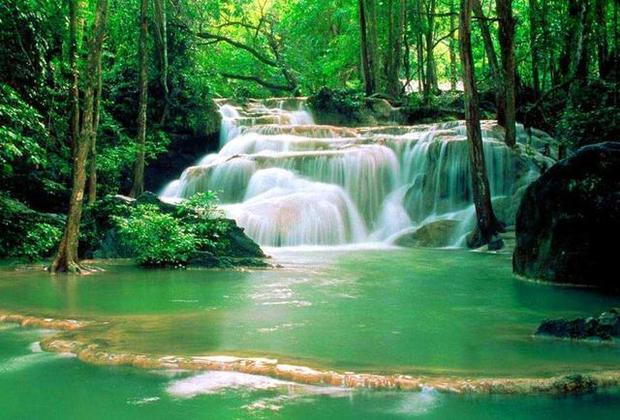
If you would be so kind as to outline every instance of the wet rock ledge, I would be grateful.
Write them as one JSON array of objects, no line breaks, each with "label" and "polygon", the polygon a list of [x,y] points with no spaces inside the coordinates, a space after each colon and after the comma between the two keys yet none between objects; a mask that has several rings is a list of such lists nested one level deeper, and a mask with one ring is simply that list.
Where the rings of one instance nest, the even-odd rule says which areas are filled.
[{"label": "wet rock ledge", "polygon": [[616,340],[620,338],[620,309],[614,308],[601,314],[597,317],[579,318],[571,320],[560,319],[543,321],[536,331],[536,335],[541,336],[548,336],[561,338],[578,339],[596,339],[604,341]]},{"label": "wet rock ledge", "polygon": [[92,364],[112,366],[130,366],[143,369],[178,369],[198,371],[212,370],[219,371],[228,371],[267,376],[298,383],[347,388],[408,391],[420,391],[428,387],[447,393],[518,394],[541,394],[564,395],[593,393],[599,390],[620,385],[620,371],[616,370],[584,374],[575,373],[543,378],[465,378],[438,376],[414,376],[399,374],[382,374],[347,372],[340,372],[329,370],[320,370],[304,366],[280,363],[277,359],[258,357],[242,357],[222,355],[185,356],[140,354],[121,352],[110,352],[96,340],[86,343],[74,339],[72,332],[84,328],[101,326],[108,323],[91,321],[44,318],[0,312],[0,322],[16,323],[24,327],[49,328],[60,330],[58,334],[46,337],[40,343],[43,350],[56,353],[73,354],[81,361]]}]

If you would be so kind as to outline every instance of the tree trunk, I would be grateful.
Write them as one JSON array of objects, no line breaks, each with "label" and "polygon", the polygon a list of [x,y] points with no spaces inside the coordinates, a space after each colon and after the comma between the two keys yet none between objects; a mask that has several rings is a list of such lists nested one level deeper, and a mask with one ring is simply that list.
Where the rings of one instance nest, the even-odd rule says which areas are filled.
[{"label": "tree trunk", "polygon": [[426,76],[424,68],[424,59],[423,40],[422,9],[421,0],[415,0],[416,8],[415,12],[411,15],[414,17],[411,25],[415,27],[416,39],[417,67],[418,88],[418,92],[422,93],[426,84]]},{"label": "tree trunk", "polygon": [[582,61],[584,33],[584,27],[586,15],[586,0],[568,0],[568,13],[565,27],[566,33],[565,42],[560,60],[559,67],[563,77],[563,81],[571,81],[577,77],[579,68]]},{"label": "tree trunk", "polygon": [[[540,92],[545,92],[547,88],[547,74],[551,75],[553,74],[554,56],[554,49],[550,47],[550,31],[548,25],[548,15],[549,7],[548,0],[542,0],[542,3],[540,13],[540,22],[542,39],[541,46],[542,53],[540,58],[545,64],[540,88],[539,89]],[[545,60],[542,60],[543,56]]]},{"label": "tree trunk", "polygon": [[532,81],[532,86],[534,93],[534,99],[537,100],[540,95],[540,88],[539,63],[540,57],[538,45],[539,43],[538,39],[539,29],[539,10],[537,0],[529,0],[529,11],[530,33],[530,47],[531,59]]},{"label": "tree trunk", "polygon": [[102,68],[101,57],[100,55],[97,67],[97,86],[94,101],[93,133],[93,137],[91,142],[88,193],[88,203],[91,204],[96,201],[97,193],[97,150],[96,146],[97,142],[97,136],[100,117],[100,109],[102,89]]},{"label": "tree trunk", "polygon": [[479,101],[474,72],[474,65],[471,47],[471,30],[470,25],[473,0],[461,0],[461,9],[459,23],[460,50],[463,75],[467,136],[471,167],[473,193],[477,219],[477,226],[468,238],[468,246],[477,247],[487,244],[494,249],[501,248],[502,241],[498,234],[501,229],[500,225],[495,216],[492,208],[489,181],[487,176],[484,155],[479,113]]},{"label": "tree trunk", "polygon": [[77,0],[69,0],[69,12],[70,16],[69,23],[69,59],[71,74],[71,84],[69,97],[71,102],[70,126],[71,138],[71,148],[72,156],[76,155],[80,132],[79,87],[79,72],[77,64],[78,52],[77,42],[78,30],[78,21],[79,5]]},{"label": "tree trunk", "polygon": [[405,0],[388,0],[390,18],[389,20],[388,49],[386,72],[386,92],[394,98],[398,98],[401,94],[402,86],[400,80],[400,71],[402,59],[402,48],[404,28],[405,10]]},{"label": "tree trunk", "polygon": [[369,58],[367,29],[365,4],[364,0],[358,0],[359,11],[360,33],[360,45],[362,78],[364,83],[365,92],[368,97],[373,94],[375,89],[374,87],[371,67]]},{"label": "tree trunk", "polygon": [[140,32],[139,41],[139,101],[138,118],[137,122],[138,126],[138,135],[136,143],[137,147],[136,159],[134,164],[133,179],[133,184],[131,189],[130,196],[135,198],[142,194],[144,190],[145,145],[146,141],[148,78],[147,34],[148,28],[147,22],[148,4],[148,0],[141,0]]},{"label": "tree trunk", "polygon": [[483,40],[484,46],[489,63],[491,74],[495,88],[495,98],[497,111],[496,116],[499,125],[504,126],[505,124],[505,103],[503,99],[502,90],[501,71],[499,67],[499,63],[493,42],[491,34],[480,0],[473,0],[473,10],[474,14],[478,20]]},{"label": "tree trunk", "polygon": [[86,175],[86,164],[93,137],[94,99],[97,88],[97,67],[101,56],[106,27],[108,0],[97,0],[95,19],[89,44],[89,50],[87,64],[87,81],[84,94],[82,125],[75,155],[73,157],[73,183],[65,229],[57,254],[50,268],[50,272],[80,272],[82,268],[79,263],[78,252],[79,229],[82,212]]},{"label": "tree trunk", "polygon": [[434,55],[434,29],[435,17],[434,17],[436,6],[436,0],[429,0],[427,12],[427,23],[425,33],[424,35],[426,47],[426,82],[424,89],[425,98],[429,99],[434,89],[436,90],[438,83],[436,73]]},{"label": "tree trunk", "polygon": [[607,37],[607,0],[596,0],[595,10],[596,20],[596,30],[597,52],[599,75],[601,79],[607,79],[610,71],[609,53],[609,49]]},{"label": "tree trunk", "polygon": [[456,20],[456,13],[455,0],[450,0],[449,8],[450,12],[450,30],[453,31],[449,40],[449,47],[450,69],[450,81],[451,91],[455,92],[457,89],[458,78],[457,69],[457,61],[456,57],[457,43],[458,43],[456,34],[458,33],[452,30],[455,28]]},{"label": "tree trunk", "polygon": [[165,120],[167,116],[169,107],[169,95],[168,72],[169,63],[168,56],[167,27],[167,19],[166,0],[153,0],[155,21],[156,43],[159,59],[160,84],[164,93],[164,108],[160,120],[160,125],[164,125]]},{"label": "tree trunk", "polygon": [[514,19],[512,15],[512,0],[496,0],[496,5],[499,22],[499,42],[501,51],[502,63],[502,91],[504,103],[505,120],[503,125],[505,129],[505,142],[510,148],[515,147],[516,143],[516,99],[515,95],[516,83],[516,68],[514,38],[515,28]]}]

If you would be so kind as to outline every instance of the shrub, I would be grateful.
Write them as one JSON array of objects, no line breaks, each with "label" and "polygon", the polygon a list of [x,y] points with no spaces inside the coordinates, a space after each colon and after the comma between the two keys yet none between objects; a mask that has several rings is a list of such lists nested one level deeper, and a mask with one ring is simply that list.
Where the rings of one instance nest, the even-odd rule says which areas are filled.
[{"label": "shrub", "polygon": [[333,113],[347,115],[354,115],[360,112],[364,105],[364,96],[362,92],[348,89],[333,89],[326,87],[321,87],[319,91],[308,99],[308,104],[312,110],[321,113]]},{"label": "shrub", "polygon": [[587,83],[575,85],[571,94],[574,99],[568,103],[558,123],[557,132],[558,137],[566,144],[573,147],[581,147],[586,145],[608,141],[620,141],[620,109],[618,105],[618,94],[619,84],[601,81],[591,81]]},{"label": "shrub", "polygon": [[140,265],[149,266],[184,266],[197,248],[198,242],[194,233],[179,219],[169,214],[162,213],[156,205],[138,205],[127,218],[115,217],[121,235],[133,250]]},{"label": "shrub", "polygon": [[210,252],[214,254],[218,254],[224,251],[229,245],[225,235],[229,226],[223,219],[223,215],[217,206],[218,200],[216,193],[210,191],[205,193],[198,193],[182,203],[178,210],[178,214],[186,227],[195,236],[197,243],[197,250]]},{"label": "shrub", "polygon": [[128,215],[116,215],[112,216],[118,228],[120,239],[130,247],[138,263],[145,266],[185,266],[195,251],[206,251],[215,255],[224,254],[230,244],[226,238],[226,234],[230,226],[226,221],[217,206],[218,199],[216,194],[212,192],[198,193],[182,203],[176,210],[164,210],[156,204],[139,204],[134,208],[128,209]]},{"label": "shrub", "polygon": [[16,250],[16,256],[23,257],[31,261],[38,260],[47,257],[49,257],[56,248],[62,237],[62,229],[47,223],[37,223],[27,232],[20,245]]}]

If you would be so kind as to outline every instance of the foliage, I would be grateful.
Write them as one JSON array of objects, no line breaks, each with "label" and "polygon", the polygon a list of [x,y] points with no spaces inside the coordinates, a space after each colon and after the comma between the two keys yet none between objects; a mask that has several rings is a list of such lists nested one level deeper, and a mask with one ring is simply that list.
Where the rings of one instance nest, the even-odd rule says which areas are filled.
[{"label": "foliage", "polygon": [[128,218],[116,218],[119,231],[133,249],[138,263],[145,266],[184,266],[197,246],[196,237],[181,220],[169,214],[162,213],[156,205],[142,204],[132,210]]},{"label": "foliage", "polygon": [[45,152],[37,140],[45,135],[45,128],[41,116],[34,108],[24,101],[16,91],[6,84],[0,83],[0,176],[10,175],[13,171],[13,166],[18,159],[32,166],[38,166],[45,163]]},{"label": "foliage", "polygon": [[620,113],[619,100],[620,84],[601,81],[593,81],[586,84],[573,86],[572,98],[559,120],[557,131],[558,137],[569,145],[578,147],[608,141],[620,141]]},{"label": "foliage", "polygon": [[195,194],[180,205],[177,214],[187,228],[196,238],[197,250],[202,251],[207,251],[217,255],[226,249],[229,245],[226,235],[229,225],[222,220],[223,214],[217,206],[218,200],[217,195],[211,191]]},{"label": "foliage", "polygon": [[33,260],[47,257],[58,243],[62,234],[63,218],[52,215],[34,211],[22,203],[9,197],[5,193],[0,193],[0,234],[0,257],[18,257]]},{"label": "foliage", "polygon": [[336,113],[346,115],[353,115],[360,112],[364,105],[364,96],[361,91],[346,89],[333,89],[324,86],[314,95],[308,99],[308,104],[310,108],[318,112],[327,113]]},{"label": "foliage", "polygon": [[39,260],[39,259],[50,256],[57,246],[61,239],[63,232],[61,228],[47,223],[37,223],[30,229],[22,239],[20,246],[16,250],[15,255],[26,258],[31,261]]},{"label": "foliage", "polygon": [[[146,266],[184,266],[195,251],[206,251],[214,255],[222,254],[229,246],[226,236],[229,227],[217,205],[217,195],[212,192],[196,194],[179,205],[174,212],[167,212],[155,204],[139,204],[134,208],[130,208],[127,215],[112,215],[123,239],[132,249],[139,264]],[[119,212],[123,213],[124,209]]]}]

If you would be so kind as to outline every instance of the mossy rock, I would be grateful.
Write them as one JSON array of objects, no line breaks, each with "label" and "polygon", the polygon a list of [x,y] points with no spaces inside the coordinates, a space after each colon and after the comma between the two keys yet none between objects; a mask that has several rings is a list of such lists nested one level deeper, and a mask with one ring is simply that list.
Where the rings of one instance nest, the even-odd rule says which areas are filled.
[{"label": "mossy rock", "polygon": [[394,245],[406,247],[443,247],[453,245],[454,237],[461,222],[454,220],[439,220],[424,225],[412,232],[403,234],[394,241]]}]

